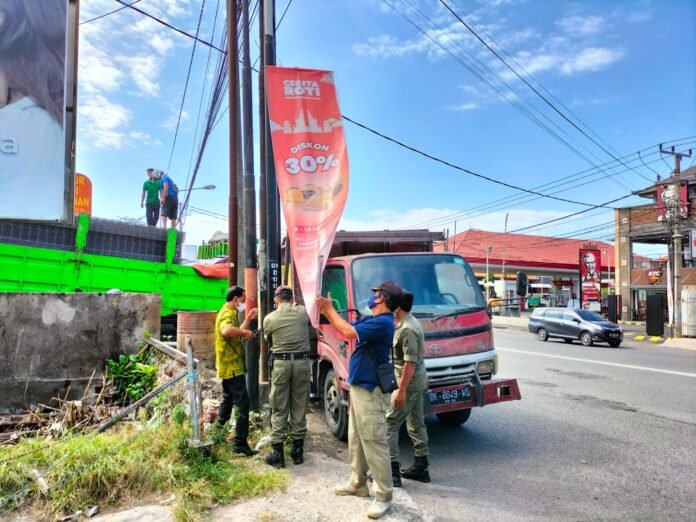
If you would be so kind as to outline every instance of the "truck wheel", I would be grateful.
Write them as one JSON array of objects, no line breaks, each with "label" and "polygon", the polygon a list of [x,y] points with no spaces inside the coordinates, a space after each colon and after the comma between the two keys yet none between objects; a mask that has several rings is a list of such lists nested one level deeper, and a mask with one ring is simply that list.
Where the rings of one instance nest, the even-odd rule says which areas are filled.
[{"label": "truck wheel", "polygon": [[327,423],[333,435],[340,440],[346,441],[348,434],[348,415],[346,406],[341,404],[341,394],[335,374],[334,370],[330,369],[327,373],[324,383],[324,410]]},{"label": "truck wheel", "polygon": [[539,341],[548,341],[548,333],[546,329],[542,328],[541,328],[537,331],[536,335]]},{"label": "truck wheel", "polygon": [[584,332],[580,334],[580,340],[582,345],[585,346],[591,346],[593,345],[593,341],[592,336],[589,332]]},{"label": "truck wheel", "polygon": [[452,427],[456,427],[465,423],[469,418],[471,414],[471,409],[464,409],[455,411],[440,413],[436,414],[438,419],[443,425]]}]

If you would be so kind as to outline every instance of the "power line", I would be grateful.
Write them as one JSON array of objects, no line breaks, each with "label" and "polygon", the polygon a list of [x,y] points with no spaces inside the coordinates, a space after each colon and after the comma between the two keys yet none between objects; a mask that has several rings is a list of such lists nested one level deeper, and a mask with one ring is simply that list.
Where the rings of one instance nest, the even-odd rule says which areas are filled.
[{"label": "power line", "polygon": [[122,0],[115,0],[126,7],[130,8],[166,27],[178,33],[206,46],[211,47],[221,53],[226,55],[226,51],[214,45],[210,42],[201,39],[196,35],[192,35],[176,27],[153,15],[143,10],[133,6],[132,4],[127,4]]},{"label": "power line", "polygon": [[283,12],[275,28],[277,30],[280,25],[285,17],[293,1],[294,0],[289,0],[284,11]]},{"label": "power line", "polygon": [[544,194],[539,192],[527,189],[501,181],[454,164],[399,141],[362,124],[342,114],[342,118],[365,130],[381,137],[406,149],[432,160],[475,177],[509,188],[546,198],[553,199],[558,201],[597,208],[597,206],[591,204],[558,197]]},{"label": "power line", "polygon": [[[508,64],[506,60],[502,57],[493,49],[443,0],[439,0],[441,4],[457,18],[483,45],[526,85],[550,107],[577,130],[601,149],[612,158],[617,159],[614,155],[579,127],[562,112],[513,68]],[[645,178],[641,173],[636,173]]]},{"label": "power line", "polygon": [[142,0],[135,0],[129,4],[116,9],[88,20],[79,23],[79,25],[82,25],[93,22],[113,14],[123,10],[135,4],[140,2]]},{"label": "power line", "polygon": [[202,0],[196,31],[196,41],[194,41],[190,59],[183,93],[178,115],[176,127],[169,160],[167,170],[167,174],[169,174],[176,144],[181,121],[192,68],[194,60],[197,43],[197,39],[200,29],[205,6],[205,0]]},{"label": "power line", "polygon": [[[382,0],[410,24],[436,45],[449,54],[473,75],[481,81],[485,83],[503,99],[519,111],[533,123],[542,129],[585,161],[594,167],[595,163],[543,122],[524,105],[527,105],[569,138],[573,139],[570,135],[536,107],[528,101],[510,85],[448,34],[444,33],[451,42],[474,61],[479,64],[479,68],[475,65],[468,62],[403,13],[388,0]],[[432,21],[429,17],[408,0],[404,0],[412,10],[416,12],[434,28],[440,31],[444,30]],[[598,157],[581,144],[580,146],[599,161]],[[628,186],[613,180],[625,190],[631,190]],[[507,91],[496,84],[493,79],[503,84]],[[481,68],[488,72],[489,77]]]}]

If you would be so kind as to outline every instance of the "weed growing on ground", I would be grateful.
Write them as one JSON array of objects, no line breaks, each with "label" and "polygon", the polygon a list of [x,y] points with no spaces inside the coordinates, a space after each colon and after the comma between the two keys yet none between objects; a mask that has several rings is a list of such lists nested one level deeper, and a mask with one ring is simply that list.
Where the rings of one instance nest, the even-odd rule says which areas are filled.
[{"label": "weed growing on ground", "polygon": [[[142,426],[124,425],[116,427],[112,432],[96,435],[86,434],[48,444],[44,439],[26,439],[11,447],[0,447],[0,514],[23,503],[47,517],[72,513],[91,504],[97,504],[103,509],[136,501],[142,501],[175,493],[177,497],[176,520],[197,520],[214,505],[283,489],[287,484],[287,476],[284,472],[261,466],[252,459],[244,459],[234,454],[229,444],[216,445],[208,453],[189,447],[190,426],[181,407],[175,406],[171,416],[173,420],[167,420],[143,430]],[[44,474],[50,489],[44,495],[29,478],[32,468]],[[28,488],[22,495],[13,497],[14,493],[24,487]]]}]

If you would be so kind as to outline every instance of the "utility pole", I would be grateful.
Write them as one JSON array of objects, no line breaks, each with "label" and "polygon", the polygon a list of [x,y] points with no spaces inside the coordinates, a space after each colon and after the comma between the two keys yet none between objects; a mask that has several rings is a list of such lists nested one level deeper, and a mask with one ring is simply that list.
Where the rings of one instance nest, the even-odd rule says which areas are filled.
[{"label": "utility pole", "polygon": [[674,145],[666,150],[660,143],[660,153],[674,156],[673,190],[672,197],[672,201],[668,203],[670,209],[671,217],[673,248],[673,296],[674,316],[673,337],[682,337],[681,312],[681,269],[683,253],[682,250],[682,238],[680,226],[680,222],[682,218],[681,205],[681,192],[680,165],[681,159],[685,157],[690,158],[692,153],[691,149],[686,153],[676,153]]},{"label": "utility pole", "polygon": [[238,73],[237,58],[238,54],[237,7],[237,0],[227,0],[228,43],[227,48],[228,75],[229,125],[229,195],[228,210],[228,285],[232,286],[237,284],[237,266],[236,262],[237,250],[238,205],[237,180],[237,157],[238,153],[237,140],[239,129],[239,123],[237,107]]},{"label": "utility pole", "polygon": [[486,290],[486,303],[488,303],[489,299],[490,292],[489,273],[489,256],[492,251],[492,246],[487,246],[486,251],[486,277],[484,285]]},{"label": "utility pole", "polygon": [[[507,300],[507,292],[505,275],[506,255],[506,246],[504,241],[503,248],[502,269],[503,293],[503,298]],[[506,213],[504,225],[504,240],[506,239],[508,219],[510,213]]]},{"label": "utility pole", "polygon": [[[250,0],[243,0],[242,9],[242,29],[243,33],[242,52],[242,111],[244,158],[243,192],[244,230],[244,285],[246,296],[246,311],[258,307],[257,298],[256,221],[253,147],[252,86],[250,55],[250,21],[249,8]],[[245,353],[248,376],[247,388],[250,396],[250,409],[257,412],[259,408],[259,347],[257,337],[246,342]],[[257,329],[257,321],[253,321],[250,327],[253,331]]]}]

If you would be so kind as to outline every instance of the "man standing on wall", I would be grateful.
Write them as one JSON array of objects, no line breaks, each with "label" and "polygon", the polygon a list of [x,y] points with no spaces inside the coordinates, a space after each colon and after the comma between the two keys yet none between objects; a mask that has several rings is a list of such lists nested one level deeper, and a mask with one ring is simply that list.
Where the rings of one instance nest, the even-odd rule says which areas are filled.
[{"label": "man standing on wall", "polygon": [[161,206],[162,224],[163,228],[167,229],[167,218],[169,219],[171,228],[175,228],[177,223],[178,213],[178,191],[172,179],[162,171],[160,171],[161,193]]},{"label": "man standing on wall", "polygon": [[304,439],[307,431],[306,412],[309,397],[311,369],[310,365],[309,320],[305,307],[294,303],[292,289],[286,285],[276,288],[274,300],[277,309],[264,318],[263,325],[264,336],[268,342],[271,350],[271,388],[269,396],[269,402],[272,412],[272,452],[266,455],[266,463],[279,468],[285,467],[283,444],[287,433],[288,417],[292,430],[292,445],[291,455],[294,464],[303,464]]},{"label": "man standing on wall", "polygon": [[[402,487],[401,477],[430,483],[428,468],[428,436],[424,421],[423,395],[427,387],[427,375],[424,360],[424,334],[420,322],[410,314],[413,304],[413,293],[404,290],[399,306],[395,312],[398,323],[395,330],[393,345],[393,358],[394,366],[399,388],[392,393],[392,403],[387,413],[387,419],[393,483],[395,487]],[[414,463],[410,468],[400,471],[399,452],[399,430],[405,420],[414,449]]]},{"label": "man standing on wall", "polygon": [[217,376],[222,379],[223,399],[219,407],[218,414],[215,424],[217,430],[225,432],[234,405],[236,408],[236,421],[234,451],[245,456],[251,456],[258,453],[250,448],[247,441],[249,430],[249,398],[246,387],[246,372],[244,343],[255,336],[248,328],[249,323],[257,317],[257,308],[247,311],[244,321],[240,325],[239,314],[244,311],[245,303],[245,290],[237,285],[227,291],[226,302],[221,308],[217,316],[215,326],[215,343]]},{"label": "man standing on wall", "polygon": [[375,498],[366,512],[369,518],[378,519],[385,515],[391,504],[393,490],[387,434],[386,415],[389,399],[379,386],[376,367],[389,361],[394,329],[394,319],[393,312],[398,306],[402,291],[394,281],[386,281],[373,290],[375,294],[369,299],[368,306],[374,315],[361,318],[351,324],[344,320],[334,308],[330,293],[327,298],[317,296],[316,305],[332,326],[349,339],[357,339],[356,347],[349,360],[348,380],[350,387],[349,431],[348,438],[350,463],[352,472],[348,483],[335,488],[335,495],[354,495],[360,497],[368,497],[367,475],[368,469],[372,473]]},{"label": "man standing on wall", "polygon": [[148,226],[157,226],[159,218],[160,206],[160,195],[161,185],[160,181],[155,174],[153,168],[147,169],[148,180],[144,181],[141,197],[141,208],[146,207],[146,219]]}]

